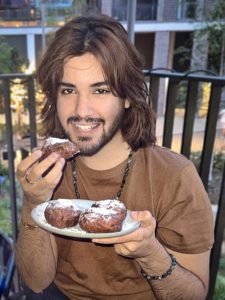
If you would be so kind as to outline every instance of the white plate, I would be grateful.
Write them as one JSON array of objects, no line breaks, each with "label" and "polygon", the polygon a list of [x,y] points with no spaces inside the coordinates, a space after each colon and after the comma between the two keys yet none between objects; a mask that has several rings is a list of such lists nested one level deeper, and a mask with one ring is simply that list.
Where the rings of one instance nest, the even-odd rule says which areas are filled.
[{"label": "white plate", "polygon": [[[140,221],[135,221],[131,218],[129,209],[127,211],[127,215],[124,221],[123,220],[122,230],[118,232],[108,233],[88,233],[82,230],[78,225],[73,227],[61,229],[50,225],[47,222],[44,215],[44,211],[46,207],[50,201],[41,204],[36,207],[32,210],[31,215],[33,219],[39,226],[48,231],[61,235],[73,237],[93,239],[94,238],[104,238],[121,236],[132,232],[136,230],[140,225]],[[91,206],[95,201],[85,200],[72,200],[61,199],[57,201],[68,202],[75,205],[82,210],[83,210]]]}]

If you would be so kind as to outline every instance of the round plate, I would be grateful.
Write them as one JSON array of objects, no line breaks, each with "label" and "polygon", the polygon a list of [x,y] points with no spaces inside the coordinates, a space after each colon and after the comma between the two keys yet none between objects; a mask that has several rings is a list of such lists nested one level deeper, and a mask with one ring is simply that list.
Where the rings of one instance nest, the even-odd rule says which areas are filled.
[{"label": "round plate", "polygon": [[[31,215],[34,221],[42,228],[46,230],[60,235],[74,237],[91,239],[98,238],[103,238],[116,237],[124,235],[132,232],[139,228],[140,222],[132,219],[130,215],[130,211],[127,209],[127,215],[124,221],[123,220],[122,230],[118,232],[108,233],[89,233],[82,230],[78,225],[73,227],[61,229],[50,225],[47,222],[44,215],[44,211],[46,207],[51,201],[49,201],[41,204],[36,207],[32,210]],[[84,210],[97,201],[94,201],[78,199],[73,200],[65,199],[60,199],[56,201],[60,201],[65,204],[68,203],[76,205],[79,209]]]}]

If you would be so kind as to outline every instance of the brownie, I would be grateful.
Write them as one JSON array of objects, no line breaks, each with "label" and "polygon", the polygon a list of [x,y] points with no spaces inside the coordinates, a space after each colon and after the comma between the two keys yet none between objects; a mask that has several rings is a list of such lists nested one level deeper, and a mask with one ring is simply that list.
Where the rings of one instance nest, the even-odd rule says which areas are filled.
[{"label": "brownie", "polygon": [[123,203],[117,200],[102,200],[97,202],[96,202],[89,208],[80,214],[79,225],[84,231],[92,233],[108,233],[121,231],[123,222],[124,218],[125,220],[127,210]]},{"label": "brownie", "polygon": [[67,199],[65,203],[61,198],[59,202],[59,200],[53,200],[49,202],[45,209],[44,214],[46,221],[51,225],[58,228],[64,228],[76,226],[78,223],[79,218],[81,211],[75,205],[68,203],[71,201]]},{"label": "brownie", "polygon": [[60,154],[62,158],[68,159],[70,158],[79,152],[79,147],[67,139],[62,139],[51,137],[49,137],[45,142],[42,147],[42,159],[43,159],[50,155],[51,153],[56,152]]}]

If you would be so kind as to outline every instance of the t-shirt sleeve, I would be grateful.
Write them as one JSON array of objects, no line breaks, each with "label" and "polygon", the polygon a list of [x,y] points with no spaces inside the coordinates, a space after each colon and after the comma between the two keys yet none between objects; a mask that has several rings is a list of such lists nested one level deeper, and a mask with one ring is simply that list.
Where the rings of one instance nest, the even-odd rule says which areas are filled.
[{"label": "t-shirt sleeve", "polygon": [[214,228],[212,211],[210,201],[199,176],[193,164],[191,162],[177,173],[177,174],[167,178],[166,184],[161,191],[158,201],[158,210],[156,214],[157,227],[156,234],[157,239],[165,246],[177,252],[194,254],[195,253],[201,253],[211,249],[214,240],[213,235]]}]

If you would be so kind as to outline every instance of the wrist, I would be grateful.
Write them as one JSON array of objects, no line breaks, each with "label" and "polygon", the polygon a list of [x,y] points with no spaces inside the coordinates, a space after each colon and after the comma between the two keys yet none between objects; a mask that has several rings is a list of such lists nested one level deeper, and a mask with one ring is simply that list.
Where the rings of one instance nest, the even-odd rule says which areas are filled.
[{"label": "wrist", "polygon": [[137,258],[137,261],[143,271],[148,274],[154,274],[158,275],[163,274],[168,270],[171,264],[171,258],[169,254],[166,250],[159,242],[156,237],[149,247],[150,250],[148,255],[144,257]]},{"label": "wrist", "polygon": [[21,218],[21,224],[22,224],[24,228],[31,230],[35,230],[36,229],[40,227],[37,225],[32,221],[33,222],[29,221],[27,222],[22,219],[24,218]]},{"label": "wrist", "polygon": [[145,272],[141,269],[142,276],[149,282],[153,280],[162,280],[169,276],[170,275],[171,275],[176,266],[176,258],[171,254],[169,254],[169,255],[171,259],[171,264],[168,270],[164,273],[160,275],[151,275]]},{"label": "wrist", "polygon": [[36,207],[37,204],[35,204],[27,199],[28,198],[24,198],[23,207],[22,206],[21,217],[21,222],[24,226],[24,227],[28,228],[29,226],[30,225],[35,227],[36,225],[36,224],[33,220],[31,216],[32,209]]}]

